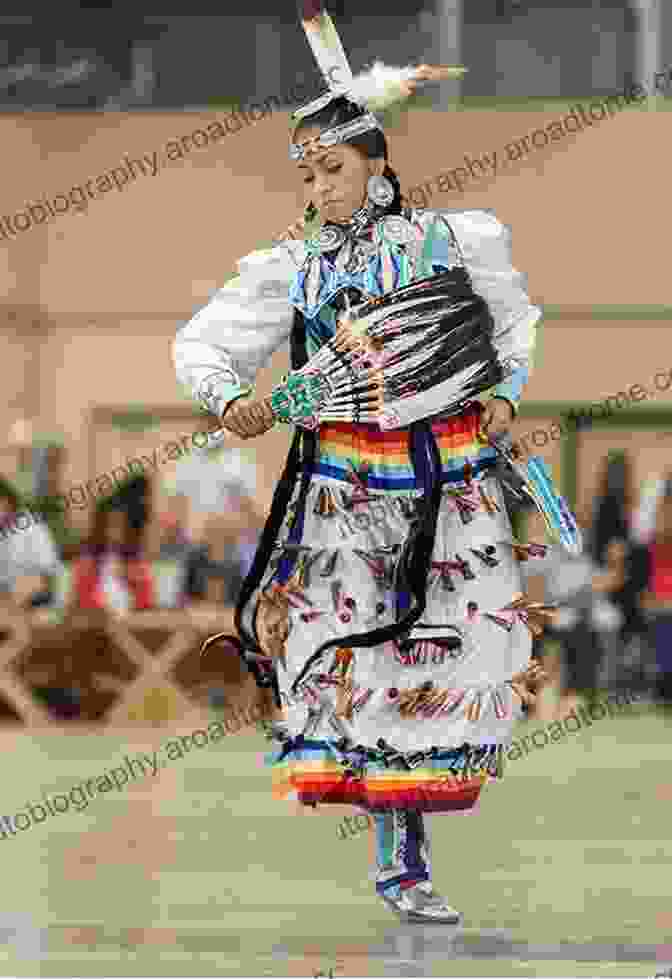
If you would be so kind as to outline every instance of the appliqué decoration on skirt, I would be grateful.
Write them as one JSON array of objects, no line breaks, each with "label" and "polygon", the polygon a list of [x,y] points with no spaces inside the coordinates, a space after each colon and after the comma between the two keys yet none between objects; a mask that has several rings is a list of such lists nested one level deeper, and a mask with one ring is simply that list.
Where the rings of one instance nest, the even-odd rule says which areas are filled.
[{"label": "appliqu\u00e9 decoration on skirt", "polygon": [[468,479],[467,486],[447,489],[446,494],[448,509],[459,514],[463,524],[467,524],[473,521],[475,513],[482,507],[490,509],[471,479]]},{"label": "appliqu\u00e9 decoration on skirt", "polygon": [[425,719],[435,716],[455,714],[461,709],[465,709],[465,719],[473,723],[478,722],[487,706],[491,704],[498,719],[507,718],[508,712],[502,694],[496,690],[470,690],[457,688],[443,689],[436,686],[433,681],[427,681],[419,686],[401,691],[393,687],[387,691],[386,698],[388,704],[397,706],[401,718],[409,718],[419,716]]},{"label": "appliqu\u00e9 decoration on skirt", "polygon": [[405,667],[416,666],[443,666],[447,660],[456,660],[463,654],[462,639],[456,629],[456,635],[452,637],[444,637],[427,640],[421,640],[408,643],[412,648],[406,648],[406,642],[394,643],[395,649],[394,659],[400,665]]},{"label": "appliqu\u00e9 decoration on skirt", "polygon": [[398,544],[387,548],[379,548],[368,552],[355,548],[352,552],[365,562],[377,585],[383,590],[391,589],[394,584],[394,575],[397,559],[401,549]]},{"label": "appliqu\u00e9 decoration on skirt", "polygon": [[467,694],[465,689],[446,689],[442,690],[436,687],[432,681],[426,681],[421,686],[401,691],[391,687],[387,694],[388,702],[397,704],[400,716],[406,718],[421,714],[425,719],[437,714],[450,714],[456,712],[462,704]]},{"label": "appliqu\u00e9 decoration on skirt", "polygon": [[493,613],[481,612],[477,603],[473,601],[467,603],[466,622],[476,624],[485,619],[491,621],[505,630],[511,632],[515,623],[519,622],[525,625],[535,637],[542,634],[545,627],[552,622],[557,610],[556,606],[531,601],[525,594],[519,593],[512,602]]}]

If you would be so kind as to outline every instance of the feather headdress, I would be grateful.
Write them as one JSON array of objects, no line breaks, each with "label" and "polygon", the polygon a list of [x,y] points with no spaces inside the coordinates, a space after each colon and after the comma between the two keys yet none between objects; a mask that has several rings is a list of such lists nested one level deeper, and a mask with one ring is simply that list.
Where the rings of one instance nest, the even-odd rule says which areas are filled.
[{"label": "feather headdress", "polygon": [[[325,107],[338,97],[345,97],[361,109],[360,116],[352,121],[324,132],[316,139],[319,144],[327,146],[346,141],[364,132],[382,127],[375,113],[382,112],[410,97],[423,84],[461,77],[467,69],[461,66],[421,66],[393,67],[376,60],[369,69],[354,77],[340,38],[323,0],[299,0],[299,16],[309,44],[327,87],[326,92],[294,112],[292,116],[293,124]],[[291,144],[290,155],[293,159],[301,159],[305,153],[304,144]]]}]

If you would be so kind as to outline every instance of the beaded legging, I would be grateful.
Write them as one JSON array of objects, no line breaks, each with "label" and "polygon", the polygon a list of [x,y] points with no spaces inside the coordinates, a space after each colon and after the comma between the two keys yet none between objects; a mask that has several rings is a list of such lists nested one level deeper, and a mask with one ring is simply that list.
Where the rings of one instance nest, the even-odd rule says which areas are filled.
[{"label": "beaded legging", "polygon": [[375,826],[376,840],[376,890],[378,894],[385,894],[390,897],[398,897],[402,891],[420,882],[431,880],[431,862],[430,843],[422,813],[414,810],[395,809],[372,814]]}]

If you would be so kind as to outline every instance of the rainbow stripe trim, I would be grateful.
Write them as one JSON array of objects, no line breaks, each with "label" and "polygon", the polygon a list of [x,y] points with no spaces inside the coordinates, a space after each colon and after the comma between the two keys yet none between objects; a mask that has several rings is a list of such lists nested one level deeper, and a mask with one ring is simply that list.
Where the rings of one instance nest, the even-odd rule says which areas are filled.
[{"label": "rainbow stripe trim", "polygon": [[372,811],[390,809],[416,809],[423,812],[447,812],[470,809],[474,806],[486,781],[493,777],[483,772],[465,778],[448,772],[446,759],[443,769],[439,760],[410,771],[394,771],[370,764],[363,778],[345,777],[345,768],[335,760],[329,746],[323,742],[308,742],[302,749],[294,751],[288,759],[274,763],[273,778],[273,795],[280,799],[292,799],[307,805],[315,803],[357,806]]},{"label": "rainbow stripe trim", "polygon": [[392,770],[379,763],[369,761],[362,777],[346,776],[346,767],[335,759],[333,749],[326,741],[305,741],[301,748],[295,748],[282,759],[280,751],[268,756],[265,763],[273,768],[273,795],[277,798],[294,800],[306,804],[344,804],[357,806],[371,811],[393,809],[413,808],[424,812],[443,812],[471,809],[475,804],[486,781],[496,777],[483,771],[462,775],[449,771],[455,765],[456,749],[447,749],[410,771]]},{"label": "rainbow stripe trim", "polygon": [[[407,491],[418,489],[410,454],[410,437],[408,428],[386,431],[373,424],[324,423],[319,430],[319,444],[315,475],[351,483],[350,472],[367,468],[366,485],[369,489],[393,491]],[[497,457],[494,449],[481,443],[477,437],[481,412],[481,403],[473,402],[458,415],[435,421],[431,424],[441,459],[444,482],[463,482],[465,463],[470,462],[474,476],[495,464]]]}]

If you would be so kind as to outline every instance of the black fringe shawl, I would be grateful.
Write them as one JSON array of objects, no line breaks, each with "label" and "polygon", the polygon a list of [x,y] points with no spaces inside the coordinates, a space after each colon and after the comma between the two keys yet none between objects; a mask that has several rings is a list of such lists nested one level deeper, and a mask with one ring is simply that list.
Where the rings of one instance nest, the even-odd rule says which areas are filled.
[{"label": "black fringe shawl", "polygon": [[[418,482],[424,491],[417,501],[416,518],[411,527],[398,561],[395,573],[395,590],[397,594],[397,620],[394,624],[365,632],[337,637],[323,644],[310,656],[293,685],[294,691],[314,663],[329,650],[342,647],[365,648],[393,640],[404,640],[425,611],[427,583],[435,541],[437,521],[441,500],[441,463],[437,445],[429,421],[421,420],[409,426],[409,451]],[[255,627],[256,611],[252,619],[252,634],[243,623],[243,613],[265,574],[299,476],[301,481],[296,507],[297,515],[303,512],[316,461],[318,440],[317,433],[296,427],[282,476],[276,486],[271,507],[251,568],[241,587],[234,617],[237,636],[220,636],[220,640],[231,642],[244,660],[259,687],[273,687],[276,705],[281,706],[277,674],[275,670],[270,678],[262,672],[254,654],[262,653]],[[290,341],[292,370],[304,366],[308,359],[305,320],[300,312],[296,311]],[[411,599],[409,607],[405,611],[400,608],[399,597],[402,592],[408,593]]]}]

